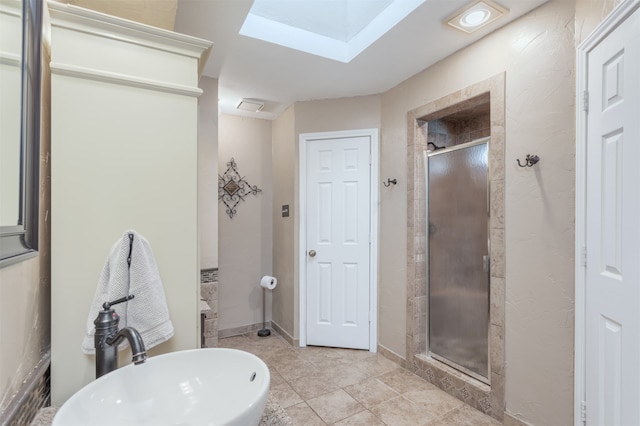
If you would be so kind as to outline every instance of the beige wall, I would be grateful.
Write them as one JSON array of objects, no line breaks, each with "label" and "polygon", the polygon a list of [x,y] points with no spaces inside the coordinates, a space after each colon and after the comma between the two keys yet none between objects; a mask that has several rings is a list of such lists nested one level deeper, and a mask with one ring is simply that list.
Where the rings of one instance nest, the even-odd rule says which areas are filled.
[{"label": "beige wall", "polygon": [[[506,411],[535,424],[571,424],[573,420],[573,381],[574,243],[575,63],[574,35],[571,30],[573,19],[572,2],[555,1],[524,18],[512,36],[511,47],[507,55],[505,186],[506,298],[505,324],[506,360]],[[521,169],[513,162],[530,151],[540,156],[539,166],[528,170]],[[520,33],[522,27],[529,29],[528,39],[522,40]]]},{"label": "beige wall", "polygon": [[2,423],[2,414],[33,369],[49,350],[51,345],[50,332],[50,213],[50,80],[48,68],[50,58],[46,46],[43,51],[42,108],[41,114],[39,220],[38,256],[0,269],[0,423]]},{"label": "beige wall", "polygon": [[299,134],[303,133],[324,132],[346,130],[376,128],[380,127],[380,99],[379,95],[300,102],[296,103],[295,115],[296,145],[296,155]]},{"label": "beige wall", "polygon": [[173,31],[176,16],[177,6],[177,0],[112,0],[108,1],[102,0],[54,0],[62,3],[66,3],[131,20],[153,26]]},{"label": "beige wall", "polygon": [[[219,124],[219,172],[221,176],[228,168],[227,163],[234,157],[238,171],[250,185],[254,185],[263,191],[255,195],[248,195],[237,206],[237,212],[232,219],[226,214],[226,207],[221,201],[217,203],[219,218],[219,329],[223,334],[225,330],[256,324],[262,322],[262,290],[259,284],[262,275],[272,275],[272,187],[271,146],[272,121],[221,114]],[[271,294],[267,292],[267,320],[270,320]]]},{"label": "beige wall", "polygon": [[0,269],[0,414],[4,410],[14,395],[50,346],[50,330],[49,313],[50,292],[48,276],[42,273],[46,267],[41,256]]},{"label": "beige wall", "polygon": [[[382,96],[382,155],[381,176],[392,175],[406,176],[406,143],[407,111],[502,72],[506,73],[505,232],[506,246],[506,409],[521,419],[536,424],[571,424],[573,399],[573,295],[574,191],[574,65],[573,2],[553,0],[515,22],[409,79]],[[400,181],[397,193],[382,195],[380,261],[380,344],[396,353],[405,356],[406,221],[396,219],[405,216],[406,182]],[[514,161],[528,153],[538,154],[542,161],[532,169],[519,169]]]},{"label": "beige wall", "polygon": [[198,217],[199,229],[200,263],[201,270],[218,267],[218,153],[218,80],[207,77],[201,77],[199,85],[203,92],[198,101]]},{"label": "beige wall", "polygon": [[575,0],[575,6],[576,10],[575,17],[575,22],[576,44],[581,43],[613,9],[617,5],[622,1],[620,0]]},{"label": "beige wall", "polygon": [[[406,345],[406,230],[407,154],[406,149],[407,111],[500,73],[506,73],[506,190],[506,354],[507,370],[506,409],[515,417],[533,424],[571,424],[573,400],[573,303],[574,186],[575,47],[614,6],[615,1],[577,0],[575,17],[576,33],[574,37],[574,5],[573,1],[553,0],[519,20],[431,67],[383,94],[381,98],[381,124],[357,121],[363,117],[375,118],[375,108],[357,108],[351,99],[299,102],[274,123],[274,258],[274,267],[290,279],[274,299],[274,321],[294,336],[298,337],[297,250],[297,222],[276,217],[280,204],[296,199],[297,159],[297,140],[300,133],[363,127],[381,127],[380,177],[397,177],[400,183],[391,190],[380,192],[379,291],[379,344],[404,358]],[[525,170],[518,168],[514,161],[528,153],[538,154],[542,159],[536,168]],[[364,113],[355,118],[356,111]]]},{"label": "beige wall", "polygon": [[[295,214],[297,207],[294,185],[297,166],[295,143],[295,106],[291,106],[272,123],[272,167],[273,201],[272,211],[273,225],[273,275],[278,278],[278,287],[273,291],[272,310],[272,321],[292,338],[298,333],[298,324],[294,317],[298,315],[294,308],[298,295],[294,283],[295,235],[297,235],[296,228]],[[282,217],[280,213],[282,205],[289,205],[290,217]]]},{"label": "beige wall", "polygon": [[4,410],[14,395],[20,388],[24,379],[28,377],[32,370],[49,348],[50,343],[49,334],[49,301],[50,295],[48,278],[40,275],[42,267],[40,256],[23,262],[11,265],[0,270],[0,414]]},{"label": "beige wall", "polygon": [[[573,323],[570,228],[573,220],[569,207],[573,200],[573,113],[572,96],[566,92],[574,89],[573,53],[567,47],[571,24],[570,2],[557,0],[499,32],[452,56],[386,93],[382,97],[381,178],[397,177],[400,183],[392,190],[380,192],[379,335],[382,346],[405,356],[406,236],[403,223],[406,216],[406,111],[502,71],[507,73],[507,260],[507,362],[508,366],[507,409],[522,419],[535,424],[567,424],[571,422],[571,392],[569,378],[572,362],[570,329]],[[41,227],[40,257],[0,270],[0,412],[49,344],[49,302],[48,265],[43,256],[48,256],[48,223]],[[273,123],[272,136],[273,170],[273,272],[279,279],[273,302],[273,320],[289,332],[297,335],[297,291],[294,287],[294,230],[296,158],[296,109],[310,107],[302,132],[336,130],[340,127],[325,117],[314,131],[313,105],[315,101],[292,106]],[[590,32],[618,2],[614,0],[576,0],[576,44]],[[538,170],[521,171],[513,167],[514,160],[534,151],[542,157]],[[530,212],[516,205],[529,195],[535,196],[538,207]],[[279,213],[282,204],[289,204],[293,216],[282,218]],[[541,89],[550,78],[556,94]],[[46,207],[41,204],[41,217],[44,221]],[[552,230],[562,229],[557,240]],[[361,127],[380,127],[362,123]],[[547,255],[548,242],[553,251]],[[542,37],[533,39],[537,30]],[[535,261],[529,269],[529,257]],[[320,106],[330,101],[316,101]],[[522,248],[526,254],[515,255]],[[524,90],[528,78],[532,83]],[[49,157],[43,152],[44,163]]]}]

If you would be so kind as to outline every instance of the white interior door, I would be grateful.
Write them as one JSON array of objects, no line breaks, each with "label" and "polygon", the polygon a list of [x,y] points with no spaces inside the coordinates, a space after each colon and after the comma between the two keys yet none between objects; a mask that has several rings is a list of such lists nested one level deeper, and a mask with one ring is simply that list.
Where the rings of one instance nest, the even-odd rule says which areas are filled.
[{"label": "white interior door", "polygon": [[593,425],[640,425],[640,144],[640,11],[634,13],[596,46],[588,55],[587,69],[588,103],[587,123],[586,224],[586,257],[585,358],[586,422]]},{"label": "white interior door", "polygon": [[306,164],[306,282],[307,344],[313,345],[363,349],[370,349],[370,325],[369,321],[370,301],[370,229],[371,139],[367,136],[359,136],[312,140],[308,141]]}]

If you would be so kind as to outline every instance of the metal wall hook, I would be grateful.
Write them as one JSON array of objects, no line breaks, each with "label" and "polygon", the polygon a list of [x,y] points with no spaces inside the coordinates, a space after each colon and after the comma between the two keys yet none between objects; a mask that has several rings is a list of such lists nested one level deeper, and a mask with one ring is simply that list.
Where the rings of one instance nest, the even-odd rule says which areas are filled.
[{"label": "metal wall hook", "polygon": [[516,159],[517,162],[520,167],[531,167],[537,163],[538,163],[540,159],[538,155],[533,155],[527,154],[525,160],[525,164],[521,164],[520,160]]},{"label": "metal wall hook", "polygon": [[392,179],[388,178],[387,182],[383,182],[383,184],[385,187],[389,187],[391,184],[396,185],[397,183],[397,179]]}]

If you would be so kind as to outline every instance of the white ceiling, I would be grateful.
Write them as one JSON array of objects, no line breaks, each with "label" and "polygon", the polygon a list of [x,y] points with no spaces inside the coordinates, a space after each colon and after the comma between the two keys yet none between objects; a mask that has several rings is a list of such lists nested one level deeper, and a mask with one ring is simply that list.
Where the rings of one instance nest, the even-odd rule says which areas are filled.
[{"label": "white ceiling", "polygon": [[[301,101],[375,94],[384,92],[415,74],[542,4],[548,0],[498,0],[499,4],[510,10],[505,17],[470,35],[447,26],[443,21],[471,1],[467,0],[427,0],[393,28],[348,63],[332,60],[238,34],[252,6],[253,0],[179,0],[174,31],[214,41],[214,46],[203,75],[219,79],[219,107],[221,112],[267,119],[274,119],[294,102]],[[258,113],[235,110],[237,103],[242,97],[265,100],[265,108]],[[313,8],[325,2],[328,10],[335,6],[336,0],[291,0],[299,5],[307,1]],[[344,31],[353,31],[353,26],[364,25],[360,22],[345,24]],[[375,2],[378,8],[388,2],[378,0],[360,0]],[[340,30],[338,25],[329,30],[336,37]],[[343,18],[337,18],[335,22],[345,22]],[[311,24],[300,22],[298,27]],[[321,17],[317,8],[314,15]]]}]

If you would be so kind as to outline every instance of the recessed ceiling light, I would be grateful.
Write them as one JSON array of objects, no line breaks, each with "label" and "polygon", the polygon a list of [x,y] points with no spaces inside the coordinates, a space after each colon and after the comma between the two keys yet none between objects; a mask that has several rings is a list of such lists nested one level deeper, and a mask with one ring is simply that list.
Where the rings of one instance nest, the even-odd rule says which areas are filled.
[{"label": "recessed ceiling light", "polygon": [[475,27],[480,25],[488,20],[491,14],[487,9],[479,9],[470,12],[462,16],[460,20],[460,24],[465,27]]},{"label": "recessed ceiling light", "polygon": [[447,24],[466,33],[471,33],[485,26],[499,18],[508,12],[509,10],[489,0],[482,0],[471,4],[459,11],[455,13],[452,17],[448,19]]},{"label": "recessed ceiling light", "polygon": [[259,100],[255,99],[242,98],[236,106],[237,109],[242,110],[254,112],[258,112],[262,110],[264,106],[264,101]]}]

